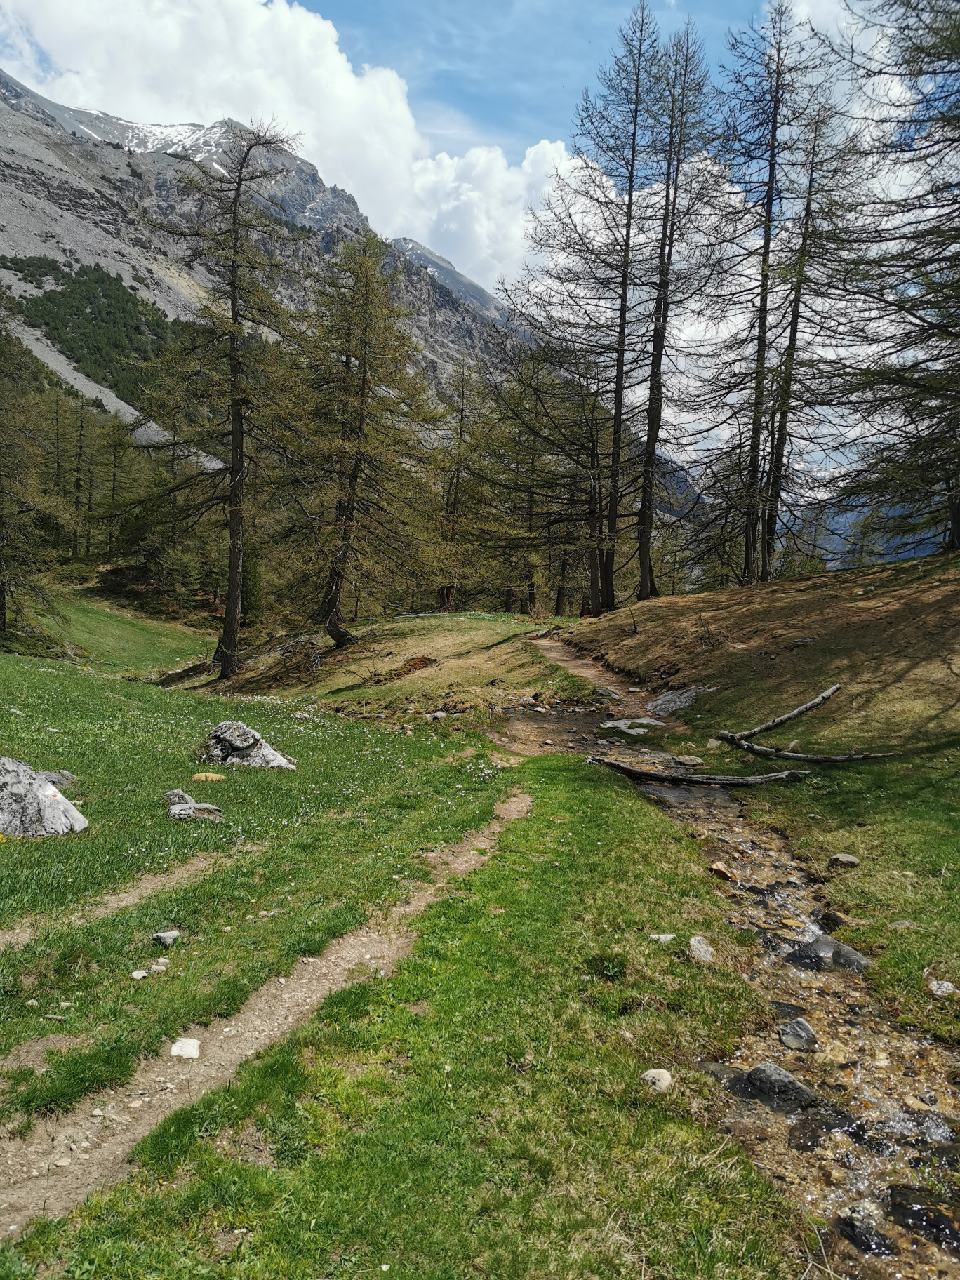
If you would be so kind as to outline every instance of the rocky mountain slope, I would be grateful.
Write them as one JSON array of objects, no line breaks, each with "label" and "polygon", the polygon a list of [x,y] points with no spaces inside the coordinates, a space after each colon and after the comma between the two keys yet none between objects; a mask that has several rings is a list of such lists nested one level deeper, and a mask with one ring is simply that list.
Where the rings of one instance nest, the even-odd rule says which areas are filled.
[{"label": "rocky mountain slope", "polygon": [[[203,284],[185,260],[181,246],[159,228],[186,208],[182,178],[191,159],[215,163],[230,121],[222,120],[210,125],[142,125],[99,112],[68,108],[43,98],[0,71],[0,247],[7,258],[46,257],[67,265],[100,265],[172,318],[187,316],[201,293]],[[413,240],[400,239],[393,243],[401,301],[411,315],[411,326],[424,351],[428,374],[439,385],[462,358],[475,358],[489,347],[492,326],[501,316],[500,306],[490,294],[462,275],[451,264]],[[327,254],[343,236],[368,225],[354,198],[343,189],[325,184],[313,164],[287,150],[281,155],[271,193],[286,219],[315,233],[310,252]],[[14,271],[0,269],[0,285],[16,293],[25,287]]]}]

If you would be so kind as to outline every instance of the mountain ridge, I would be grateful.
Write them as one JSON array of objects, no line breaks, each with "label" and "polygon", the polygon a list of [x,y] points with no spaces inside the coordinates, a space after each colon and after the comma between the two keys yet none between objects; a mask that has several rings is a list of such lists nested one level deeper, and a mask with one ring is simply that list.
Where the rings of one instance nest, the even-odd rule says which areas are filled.
[{"label": "mountain ridge", "polygon": [[[98,265],[118,276],[129,289],[159,306],[171,319],[190,315],[205,288],[202,277],[189,263],[176,239],[160,228],[187,216],[189,200],[181,181],[186,162],[215,163],[231,121],[225,118],[209,124],[141,125],[104,112],[63,106],[33,91],[0,69],[0,233],[8,258],[49,257],[65,264]],[[482,357],[505,313],[499,301],[456,269],[451,262],[410,238],[400,237],[391,243],[391,263],[396,269],[396,287],[432,382],[441,389],[458,363]],[[314,164],[290,149],[281,149],[270,161],[277,171],[270,195],[282,217],[312,233],[306,255],[316,261],[330,254],[343,239],[370,226],[351,193],[324,182]],[[12,285],[10,272],[0,272],[0,284]]]}]

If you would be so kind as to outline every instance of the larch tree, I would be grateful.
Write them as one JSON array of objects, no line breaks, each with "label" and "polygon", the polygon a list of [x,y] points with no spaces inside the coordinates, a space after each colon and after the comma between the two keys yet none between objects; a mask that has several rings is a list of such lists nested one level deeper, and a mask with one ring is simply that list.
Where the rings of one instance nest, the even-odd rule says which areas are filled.
[{"label": "larch tree", "polygon": [[[183,495],[192,488],[201,507],[220,505],[225,512],[227,559],[223,623],[215,654],[222,678],[229,678],[239,670],[241,629],[244,615],[245,539],[248,514],[247,484],[259,434],[274,391],[267,374],[271,361],[270,345],[285,330],[286,312],[277,300],[279,279],[285,266],[281,248],[292,234],[270,202],[268,189],[289,138],[268,125],[233,126],[223,141],[215,163],[195,162],[185,184],[193,196],[193,213],[186,226],[165,228],[187,243],[190,262],[202,270],[208,288],[197,315],[177,347],[160,359],[164,373],[154,386],[153,403],[158,421],[174,433],[170,445],[176,484]],[[177,465],[186,462],[186,473]]]},{"label": "larch tree", "polygon": [[623,479],[627,441],[641,412],[636,393],[646,374],[646,354],[649,338],[649,309],[637,290],[637,194],[650,127],[647,109],[657,65],[658,32],[649,6],[642,0],[621,29],[610,61],[599,70],[597,90],[584,94],[575,119],[572,160],[556,177],[551,193],[531,219],[529,239],[536,263],[518,287],[506,293],[519,325],[533,342],[555,346],[560,339],[571,351],[572,364],[588,364],[601,374],[611,417],[609,436],[602,461],[604,476],[602,499],[603,544],[599,569],[601,610],[613,609],[617,603],[616,578],[624,502]]}]

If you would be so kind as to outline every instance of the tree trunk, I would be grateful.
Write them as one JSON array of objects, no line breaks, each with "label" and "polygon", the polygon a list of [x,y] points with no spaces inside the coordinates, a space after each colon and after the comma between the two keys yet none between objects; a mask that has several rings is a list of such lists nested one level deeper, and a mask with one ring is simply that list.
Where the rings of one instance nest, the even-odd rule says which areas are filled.
[{"label": "tree trunk", "polygon": [[946,481],[947,509],[948,515],[947,536],[945,550],[951,552],[960,551],[960,494],[957,487],[956,479],[948,477]]},{"label": "tree trunk", "polygon": [[767,364],[770,263],[776,190],[782,86],[781,82],[782,70],[779,44],[775,52],[776,61],[770,107],[770,127],[767,148],[767,170],[763,207],[763,235],[760,268],[760,285],[757,319],[757,337],[746,483],[746,500],[744,518],[744,554],[742,580],[744,584],[752,583],[757,579],[761,498],[761,446],[763,430]]},{"label": "tree trunk", "polygon": [[767,501],[764,509],[761,581],[769,581],[772,575],[783,485],[784,462],[789,435],[789,418],[792,399],[792,391],[806,271],[806,266],[812,220],[815,171],[819,125],[817,120],[813,132],[800,240],[791,308],[790,323],[778,396],[777,419],[770,464]]},{"label": "tree trunk", "polygon": [[[631,289],[634,195],[638,154],[641,105],[642,47],[638,47],[635,53],[633,95],[629,157],[625,179],[625,203],[620,268],[611,447],[607,501],[605,539],[601,563],[601,606],[604,611],[616,608],[615,570],[619,523],[625,388],[630,293]],[[641,32],[640,45],[644,42]]]}]

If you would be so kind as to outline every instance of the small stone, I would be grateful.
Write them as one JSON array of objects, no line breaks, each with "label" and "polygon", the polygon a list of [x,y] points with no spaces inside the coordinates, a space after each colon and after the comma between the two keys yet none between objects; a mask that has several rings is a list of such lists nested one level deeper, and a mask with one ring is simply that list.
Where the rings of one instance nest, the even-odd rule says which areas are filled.
[{"label": "small stone", "polygon": [[181,938],[181,932],[176,929],[158,931],[152,935],[152,941],[156,942],[166,948],[173,946]]},{"label": "small stone", "polygon": [[908,919],[901,919],[890,922],[888,927],[893,930],[902,931],[913,929],[917,927],[916,922]]},{"label": "small stone", "polygon": [[731,1089],[741,1096],[758,1100],[773,1109],[786,1113],[812,1107],[817,1101],[815,1093],[783,1068],[769,1060],[759,1064],[731,1082]]},{"label": "small stone", "polygon": [[941,999],[949,998],[958,994],[958,988],[950,981],[929,978],[927,982],[928,989],[936,998]]},{"label": "small stone", "polygon": [[429,721],[439,721],[447,718],[448,713],[442,710],[438,710],[426,714],[425,719]]},{"label": "small stone", "polygon": [[672,933],[654,933],[650,935],[650,939],[662,944],[666,944],[675,940],[676,935]]},{"label": "small stone", "polygon": [[676,764],[683,767],[698,768],[703,766],[704,762],[701,757],[694,755],[678,755],[674,757]]},{"label": "small stone", "polygon": [[186,1059],[198,1059],[200,1055],[200,1044],[199,1040],[191,1038],[181,1038],[174,1042],[171,1048],[170,1055]]},{"label": "small stone", "polygon": [[852,855],[844,853],[839,853],[831,856],[829,860],[829,866],[839,869],[847,868],[851,869],[859,866],[860,860],[856,857]]},{"label": "small stone", "polygon": [[813,939],[802,943],[785,957],[787,962],[797,967],[817,971],[828,971],[838,969],[844,969],[860,973],[871,967],[872,961],[854,949],[826,934],[820,934]]},{"label": "small stone", "polygon": [[705,964],[711,964],[715,962],[715,952],[713,947],[706,938],[698,934],[691,937],[688,946],[689,953],[692,959],[698,963]]},{"label": "small stone", "polygon": [[813,1052],[817,1047],[818,1043],[816,1033],[810,1024],[803,1017],[798,1017],[787,1023],[782,1025],[778,1029],[778,1034],[781,1041],[787,1048],[804,1052]]},{"label": "small stone", "polygon": [[664,1069],[651,1069],[644,1072],[641,1077],[641,1081],[655,1093],[666,1093],[673,1087],[673,1078],[670,1072]]},{"label": "small stone", "polygon": [[33,998],[31,998],[25,1002],[27,1007],[34,1008],[39,1008],[39,1001]]},{"label": "small stone", "polygon": [[145,979],[148,975],[148,971],[143,969],[135,969],[130,975],[133,980],[138,981]]}]

